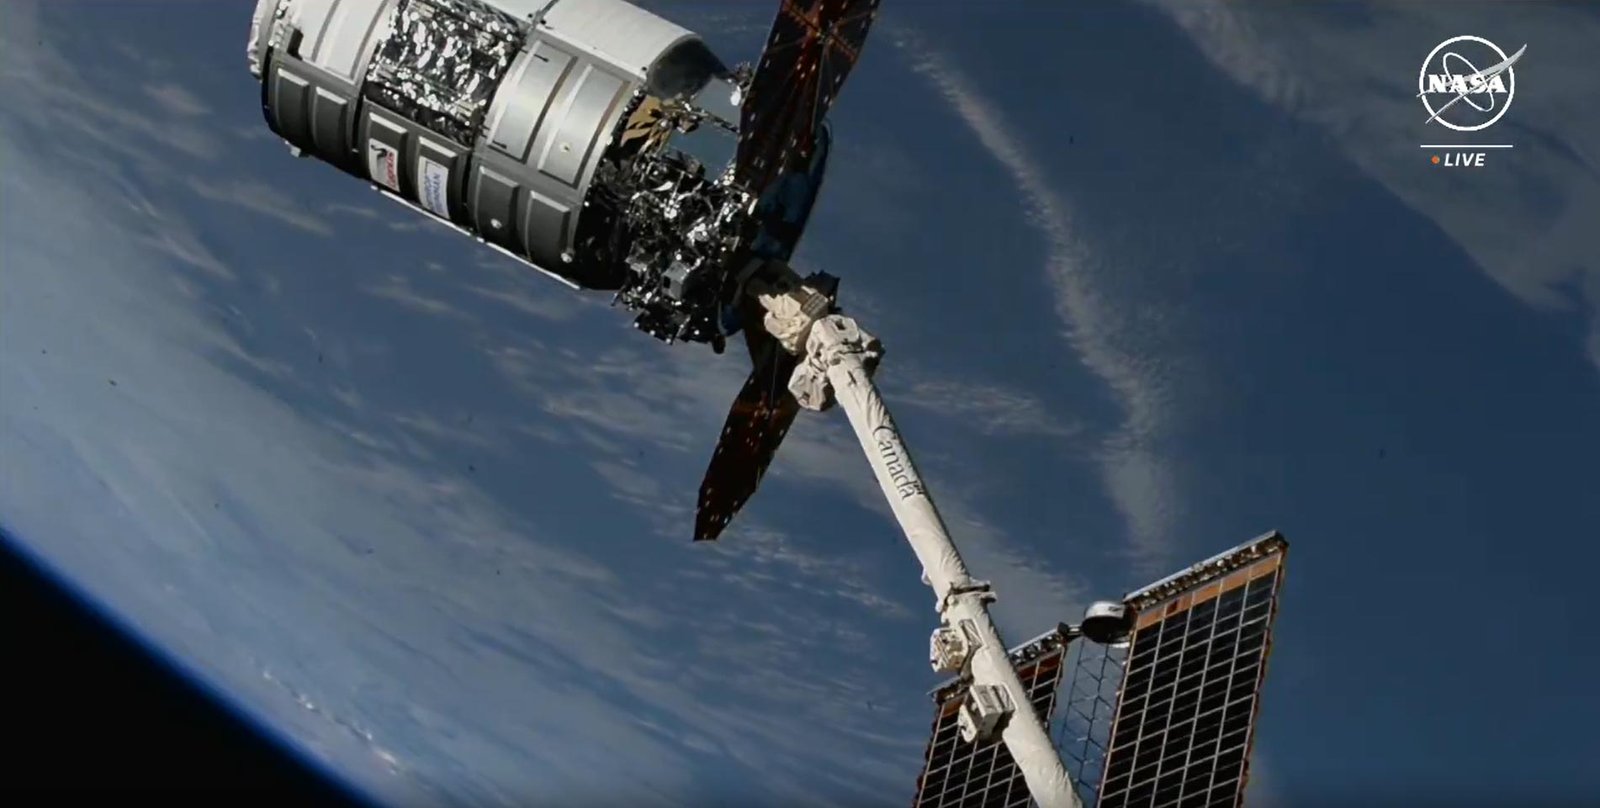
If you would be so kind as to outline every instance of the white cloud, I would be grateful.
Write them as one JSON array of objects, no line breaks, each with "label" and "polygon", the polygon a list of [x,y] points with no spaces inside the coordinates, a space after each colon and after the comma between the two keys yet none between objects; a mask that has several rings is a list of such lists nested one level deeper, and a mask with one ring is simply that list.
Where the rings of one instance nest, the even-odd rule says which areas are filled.
[{"label": "white cloud", "polygon": [[[437,800],[488,802],[587,792],[651,805],[715,787],[694,783],[684,749],[705,749],[767,772],[774,794],[803,794],[815,768],[833,772],[837,794],[873,795],[915,762],[916,719],[888,737],[874,737],[878,717],[855,709],[858,700],[892,703],[899,684],[876,673],[871,653],[840,662],[831,655],[862,638],[811,612],[811,587],[758,592],[764,602],[792,609],[728,608],[729,586],[687,587],[675,570],[716,572],[717,553],[673,552],[668,570],[618,571],[573,549],[528,506],[510,510],[459,474],[408,462],[411,450],[320,424],[235,375],[205,347],[233,344],[227,331],[151,283],[169,273],[160,254],[127,247],[143,224],[133,210],[116,211],[112,197],[79,193],[79,177],[10,176],[65,217],[62,228],[7,241],[8,279],[18,290],[3,313],[9,342],[48,344],[50,355],[5,362],[8,411],[38,401],[51,406],[4,433],[4,453],[34,471],[0,483],[0,497],[19,530],[113,607],[317,754],[404,804],[426,787]],[[894,606],[872,602],[870,581],[768,533],[724,552],[729,575],[770,567],[773,580],[827,582],[860,615]],[[360,402],[352,424],[408,439],[434,449],[483,443],[438,412]],[[67,527],[47,502],[84,485],[103,493]],[[62,244],[83,273],[52,273],[36,252],[42,244]],[[74,301],[70,308],[21,314],[18,297]],[[630,761],[628,778],[598,782],[593,774],[617,758]],[[653,480],[609,475],[623,494]],[[91,221],[101,238],[79,239],[69,223]],[[803,711],[817,717],[816,732],[796,727],[791,717]],[[326,341],[336,324],[322,323],[315,332]],[[613,362],[607,379],[625,383]]]},{"label": "white cloud", "polygon": [[[861,710],[861,702],[921,704],[866,643],[864,625],[898,615],[900,606],[874,599],[873,570],[857,570],[768,530],[741,547],[661,550],[633,537],[607,535],[637,521],[621,509],[579,530],[546,515],[549,491],[495,497],[457,468],[418,461],[510,433],[566,439],[589,430],[596,446],[626,456],[645,424],[576,419],[460,425],[448,408],[431,408],[340,379],[319,387],[288,361],[311,346],[341,372],[360,365],[366,339],[351,312],[282,322],[236,279],[259,276],[259,251],[218,249],[174,203],[203,190],[237,203],[250,180],[163,184],[154,179],[176,156],[160,142],[129,143],[125,151],[57,161],[106,119],[83,117],[48,141],[5,128],[5,152],[30,158],[4,177],[7,198],[31,198],[41,207],[4,218],[8,295],[0,299],[6,419],[0,454],[30,475],[0,475],[0,502],[20,534],[142,631],[307,750],[397,802],[503,802],[584,794],[646,805],[717,793],[724,777],[762,783],[779,797],[824,793],[849,802],[910,785],[921,742],[922,714],[889,717]],[[541,386],[549,410],[579,413],[635,398],[672,404],[709,439],[742,373],[736,363],[655,345],[597,358],[519,333],[515,358],[537,378],[587,381],[575,400]],[[372,304],[419,307],[484,331],[479,313],[440,299],[413,274],[380,280]],[[654,478],[598,454],[617,494],[639,493]],[[714,407],[698,413],[690,396],[708,373],[722,384]],[[362,277],[329,275],[324,286],[357,301]],[[405,357],[408,374],[439,373],[448,357]],[[620,759],[630,761],[627,777],[597,781],[593,774]],[[685,424],[666,419],[654,445],[670,444]],[[64,510],[52,504],[66,495],[97,506]],[[779,588],[748,593],[762,569]],[[548,467],[579,470],[585,461],[552,457]],[[483,283],[483,290],[514,297],[521,287]],[[264,224],[301,226],[277,209]],[[817,611],[841,600],[843,620]],[[336,405],[331,415],[316,412],[319,396]],[[710,767],[715,754],[716,782],[696,782]],[[538,451],[527,439],[501,451]],[[730,597],[760,596],[761,609]],[[72,109],[97,109],[92,96]]]},{"label": "white cloud", "polygon": [[[121,83],[140,82],[140,78],[106,66],[64,56],[40,35],[36,7],[22,2],[7,9],[6,57],[0,64],[0,82],[16,115],[45,133],[67,133],[94,141],[98,148],[68,159],[99,165],[105,163],[98,151],[114,154],[139,171],[142,180],[153,184],[184,183],[202,197],[275,219],[316,235],[331,235],[332,229],[323,219],[309,212],[305,201],[292,198],[280,187],[263,181],[219,174],[213,165],[239,135],[214,123],[215,114],[179,73],[163,60],[139,58],[135,71],[152,74],[141,85],[143,96],[105,92]],[[213,271],[218,265],[193,242],[167,245],[179,259]],[[115,171],[103,171],[102,181],[128,183],[117,180]]]},{"label": "white cloud", "polygon": [[211,114],[211,109],[206,105],[193,93],[181,85],[169,82],[145,84],[143,91],[170,113],[187,117],[197,117]]},{"label": "white cloud", "polygon": [[475,319],[471,313],[449,302],[436,298],[416,289],[407,275],[391,274],[380,282],[367,286],[365,291],[373,296],[396,303],[410,310],[428,315],[444,317],[467,321]]},{"label": "white cloud", "polygon": [[947,59],[912,32],[896,28],[890,37],[1010,176],[1020,193],[1026,217],[1048,241],[1047,274],[1056,292],[1057,309],[1064,326],[1064,336],[1081,361],[1114,392],[1125,416],[1120,430],[1101,447],[1099,459],[1104,487],[1126,522],[1134,556],[1141,568],[1158,569],[1169,563],[1181,504],[1180,492],[1159,445],[1172,416],[1173,394],[1145,340],[1122,322],[1127,316],[1096,280],[1100,264],[1075,229],[1069,204],[1049,183],[1043,169],[1033,161],[1002,114]]},{"label": "white cloud", "polygon": [[[4,53],[0,55],[0,80],[11,114],[24,117],[45,132],[65,128],[93,140],[98,148],[155,169],[161,163],[148,149],[153,144],[193,159],[210,160],[224,154],[224,142],[203,120],[159,115],[128,97],[110,98],[89,89],[96,83],[85,76],[82,69],[45,42],[35,5],[28,3],[8,3],[5,12]],[[107,88],[126,77],[108,73],[98,77]],[[182,89],[170,84],[159,93],[169,101]],[[151,96],[150,104],[163,103]]]},{"label": "white cloud", "polygon": [[[568,320],[572,318],[580,296],[572,294],[570,290],[547,284],[543,294],[523,287],[494,289],[483,286],[467,286],[466,291],[506,306],[522,313],[549,320]],[[534,274],[537,270],[525,269],[528,274]]]},{"label": "white cloud", "polygon": [[340,215],[369,220],[378,220],[383,218],[381,213],[375,208],[368,206],[343,203],[331,203],[323,206],[324,213]]},{"label": "white cloud", "polygon": [[[0,453],[29,462],[30,478],[0,478],[0,499],[28,535],[114,607],[302,743],[403,803],[427,784],[462,803],[611,789],[644,804],[716,790],[691,780],[707,749],[728,778],[745,769],[780,796],[827,793],[869,800],[911,785],[925,730],[924,699],[891,671],[926,673],[920,660],[893,657],[870,636],[908,637],[905,620],[932,623],[931,597],[920,588],[910,605],[885,597],[885,580],[915,581],[916,569],[865,567],[804,535],[774,529],[757,506],[720,547],[685,549],[626,532],[653,528],[682,542],[699,472],[745,369],[740,358],[639,340],[600,352],[570,336],[571,320],[528,333],[493,332],[480,309],[443,298],[417,274],[394,274],[369,287],[371,306],[396,304],[465,325],[502,378],[476,378],[528,415],[461,426],[454,411],[351,379],[374,339],[348,311],[262,325],[260,341],[241,339],[242,317],[226,308],[252,296],[224,278],[257,277],[260,266],[229,266],[217,254],[260,254],[210,248],[198,227],[164,203],[199,192],[266,217],[263,225],[307,228],[287,199],[253,192],[252,177],[156,179],[190,149],[147,136],[81,162],[37,161],[4,181],[45,202],[52,214],[5,220],[40,232],[3,241],[9,282],[47,291],[74,307],[23,312],[8,294],[1,345],[49,342],[51,356],[4,363],[7,415],[41,401],[44,414],[9,420]],[[1002,620],[1032,629],[1055,622],[1078,597],[1076,584],[1026,558],[954,484],[939,500],[975,569],[998,584]],[[899,541],[871,475],[838,415],[802,417],[759,500],[826,485],[879,516],[866,524],[888,545]],[[505,456],[555,449],[535,465],[577,477],[592,468],[625,506],[575,526],[561,517],[560,491],[505,490],[431,459],[506,437]],[[921,382],[930,396],[960,397],[985,430],[1056,430],[1028,396],[1004,389]],[[145,134],[155,119],[114,105],[68,71],[41,82],[75,98],[63,136],[97,139],[96,128]],[[289,362],[308,336],[340,378],[315,383]],[[403,357],[403,373],[425,380],[463,359],[446,353]],[[479,282],[473,293],[514,308],[536,307],[517,286]],[[66,517],[46,505],[65,491],[104,505]],[[5,130],[7,153],[42,154],[53,146]],[[331,292],[359,290],[366,279],[332,273],[321,280]],[[628,782],[595,782],[593,772],[628,759]],[[218,275],[174,273],[174,257]],[[191,146],[220,136],[198,124]],[[961,479],[932,462],[931,478]],[[292,342],[269,341],[277,324]],[[93,221],[97,238],[73,228]]]},{"label": "white cloud", "polygon": [[1246,803],[1254,808],[1283,808],[1291,804],[1282,794],[1270,763],[1270,754],[1263,754],[1263,750],[1257,745],[1251,750],[1247,783],[1245,791]]},{"label": "white cloud", "polygon": [[303,231],[324,236],[332,235],[333,230],[323,218],[307,212],[306,200],[293,198],[278,185],[254,179],[237,179],[219,180],[198,176],[191,176],[188,181],[190,188],[200,197],[234,206],[275,219]]},{"label": "white cloud", "polygon": [[[1575,44],[1600,38],[1600,21],[1577,6],[1545,5],[1534,14],[1488,5],[1463,16],[1455,5],[1363,6],[1368,22],[1353,26],[1328,25],[1320,16],[1270,7],[1195,0],[1149,0],[1191,36],[1199,50],[1226,74],[1287,114],[1321,127],[1356,165],[1455,240],[1488,276],[1525,304],[1544,310],[1583,312],[1590,326],[1584,349],[1600,369],[1600,296],[1591,292],[1600,281],[1600,260],[1592,223],[1600,213],[1600,115],[1590,101],[1600,90],[1589,49]],[[1416,68],[1445,31],[1456,32],[1464,24],[1488,36],[1530,45],[1517,69],[1520,88],[1512,112],[1490,132],[1516,146],[1514,152],[1493,154],[1494,167],[1467,177],[1444,175],[1425,166],[1417,144],[1436,140],[1421,124],[1425,117],[1415,99]]]},{"label": "white cloud", "polygon": [[163,227],[157,231],[142,236],[140,240],[146,244],[174,259],[198,268],[219,279],[232,280],[237,276],[220,260],[192,229]]},{"label": "white cloud", "polygon": [[[688,535],[699,480],[725,415],[747,369],[733,347],[721,358],[701,350],[650,343],[637,348],[624,339],[624,344],[589,357],[567,356],[544,344],[492,346],[489,351],[501,373],[548,415],[583,424],[591,446],[606,458],[599,467],[614,483],[624,483],[625,501],[653,512],[657,533],[678,541]],[[896,611],[866,595],[878,579],[844,572],[841,567],[820,575],[819,556],[802,552],[788,531],[778,531],[763,521],[763,510],[780,497],[823,497],[818,485],[873,514],[874,543],[887,547],[904,542],[887,504],[840,410],[820,414],[802,412],[779,452],[763,485],[718,545],[732,547],[743,561],[788,563],[787,577],[802,575],[808,586],[831,586],[839,580],[855,601],[885,614]],[[1084,587],[1080,579],[1049,570],[1008,537],[962,489],[967,467],[960,462],[921,462],[941,511],[975,574],[994,582],[1001,595],[996,616],[1009,633],[1037,631],[1082,607]],[[641,446],[677,457],[666,473],[676,482],[668,488],[642,478],[630,462]],[[1016,420],[1009,408],[1026,396],[1001,393],[1000,415],[987,425],[995,430],[1042,426]],[[887,572],[892,579],[912,579],[919,574],[908,551],[894,560],[907,566]],[[913,603],[913,613],[932,620],[931,597]],[[891,407],[911,397],[890,398]],[[908,386],[924,384],[913,376]]]},{"label": "white cloud", "polygon": [[1039,398],[1025,391],[1000,385],[969,382],[951,379],[923,379],[906,386],[898,400],[962,420],[987,435],[1011,435],[1066,438],[1081,434],[1084,426],[1068,414],[1050,412]]}]

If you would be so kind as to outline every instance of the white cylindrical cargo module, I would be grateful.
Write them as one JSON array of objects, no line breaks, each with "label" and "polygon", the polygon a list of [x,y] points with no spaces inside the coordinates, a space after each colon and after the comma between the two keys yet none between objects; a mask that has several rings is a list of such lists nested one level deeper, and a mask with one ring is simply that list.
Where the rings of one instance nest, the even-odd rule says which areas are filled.
[{"label": "white cylindrical cargo module", "polygon": [[699,112],[731,107],[719,97],[734,94],[729,71],[696,34],[622,0],[258,0],[248,47],[250,69],[261,82],[263,107],[269,126],[299,154],[314,156],[372,183],[385,193],[579,287],[622,289],[629,259],[625,218],[632,216],[627,182],[606,183],[632,169],[632,157],[658,154],[675,138],[674,149],[697,154],[702,165],[732,154],[737,118],[719,121],[723,143],[692,143],[682,127],[660,113],[676,101]]}]

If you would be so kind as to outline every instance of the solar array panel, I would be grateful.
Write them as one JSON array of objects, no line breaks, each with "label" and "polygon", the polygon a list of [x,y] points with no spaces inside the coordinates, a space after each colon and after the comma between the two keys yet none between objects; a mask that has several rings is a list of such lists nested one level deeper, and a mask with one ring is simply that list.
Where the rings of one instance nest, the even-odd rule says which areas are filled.
[{"label": "solar array panel", "polygon": [[1171,806],[1238,806],[1242,801],[1259,698],[1284,569],[1286,542],[1274,532],[1129,595],[1126,603],[1137,614],[1099,792],[1098,808],[1167,808]]},{"label": "solar array panel", "polygon": [[[957,716],[968,689],[967,683],[958,681],[942,687],[934,692],[937,709],[913,808],[1026,808],[1033,804],[1022,775],[998,734],[968,744],[960,738]],[[1046,724],[1050,721],[1061,680],[1066,640],[1054,631],[1011,652],[1011,660],[1035,710]]]},{"label": "solar array panel", "polygon": [[779,174],[788,169],[792,157],[809,158],[825,117],[847,76],[859,59],[880,0],[781,0],[779,10],[741,108],[740,139],[734,172],[741,183],[759,192],[765,190]]}]

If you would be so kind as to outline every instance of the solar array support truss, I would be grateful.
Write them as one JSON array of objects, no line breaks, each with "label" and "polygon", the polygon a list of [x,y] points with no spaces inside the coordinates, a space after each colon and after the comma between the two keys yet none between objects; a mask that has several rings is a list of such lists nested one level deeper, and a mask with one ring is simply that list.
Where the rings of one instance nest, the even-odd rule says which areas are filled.
[{"label": "solar array support truss", "polygon": [[1127,643],[1104,644],[1081,639],[1069,645],[1066,655],[1066,681],[1059,696],[1058,723],[1054,731],[1056,742],[1074,786],[1085,805],[1096,805],[1099,779],[1104,769],[1118,693],[1124,676],[1129,647]]}]

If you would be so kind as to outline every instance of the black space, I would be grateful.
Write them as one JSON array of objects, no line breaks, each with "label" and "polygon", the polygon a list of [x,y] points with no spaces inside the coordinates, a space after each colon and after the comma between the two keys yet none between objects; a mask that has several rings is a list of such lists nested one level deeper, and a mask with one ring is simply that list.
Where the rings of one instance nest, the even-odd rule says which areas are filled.
[{"label": "black space", "polygon": [[111,625],[17,550],[9,537],[0,534],[0,701],[0,795],[53,794],[83,790],[165,792],[169,796],[227,795],[233,801],[325,806],[365,805],[188,680],[183,675]]}]

